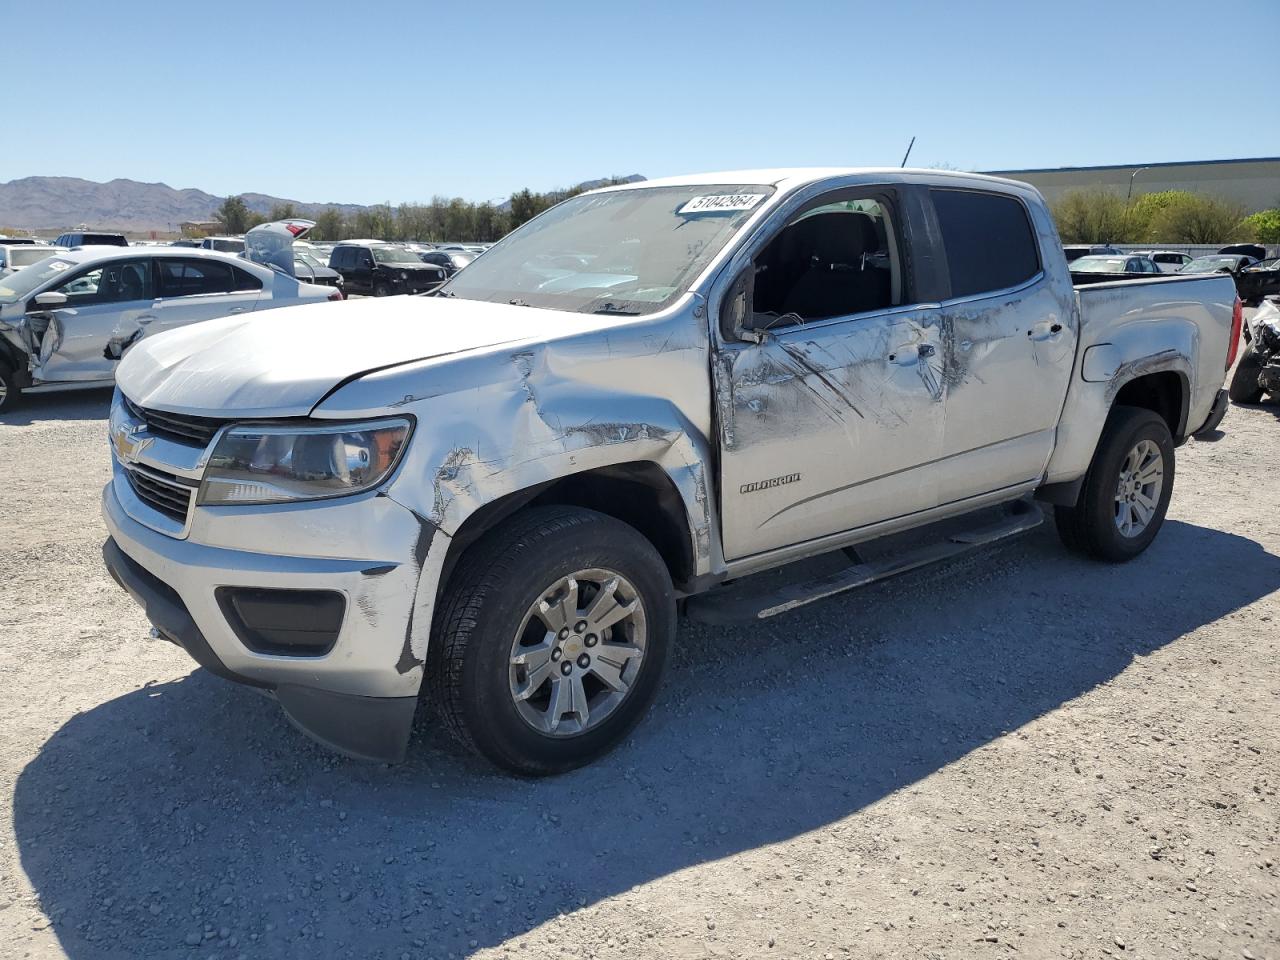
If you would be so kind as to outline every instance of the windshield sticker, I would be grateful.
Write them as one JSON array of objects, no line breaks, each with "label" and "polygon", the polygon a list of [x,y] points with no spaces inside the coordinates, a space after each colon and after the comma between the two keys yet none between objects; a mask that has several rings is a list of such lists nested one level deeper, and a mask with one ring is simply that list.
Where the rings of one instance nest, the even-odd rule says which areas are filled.
[{"label": "windshield sticker", "polygon": [[732,194],[694,197],[677,210],[677,214],[732,212],[750,210],[765,198],[764,194],[740,194]]},{"label": "windshield sticker", "polygon": [[66,270],[70,265],[69,263],[61,261],[55,261],[48,265],[50,269],[56,272]]},{"label": "windshield sticker", "polygon": [[0,286],[0,297],[7,297],[15,295],[15,291],[9,287]]}]

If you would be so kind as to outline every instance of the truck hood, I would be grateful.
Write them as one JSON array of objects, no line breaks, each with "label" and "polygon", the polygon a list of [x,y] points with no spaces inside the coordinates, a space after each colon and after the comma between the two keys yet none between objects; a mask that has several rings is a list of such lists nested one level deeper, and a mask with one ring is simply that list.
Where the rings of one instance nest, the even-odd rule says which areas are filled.
[{"label": "truck hood", "polygon": [[420,360],[510,343],[545,340],[615,325],[618,318],[441,297],[402,296],[300,305],[200,323],[140,340],[124,357],[116,370],[117,385],[131,401],[146,407],[199,416],[304,417],[336,386],[370,372]]}]

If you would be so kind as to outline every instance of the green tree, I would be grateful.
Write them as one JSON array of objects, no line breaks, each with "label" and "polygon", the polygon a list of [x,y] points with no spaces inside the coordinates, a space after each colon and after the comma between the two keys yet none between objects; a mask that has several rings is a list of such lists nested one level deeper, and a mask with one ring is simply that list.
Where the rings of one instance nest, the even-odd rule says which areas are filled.
[{"label": "green tree", "polygon": [[277,221],[297,218],[298,214],[295,206],[292,202],[276,203],[271,208],[266,221]]},{"label": "green tree", "polygon": [[1126,239],[1136,242],[1169,242],[1169,238],[1153,235],[1153,225],[1158,216],[1166,216],[1169,209],[1191,201],[1195,196],[1187,191],[1160,191],[1141,195],[1133,200],[1126,215]]},{"label": "green tree", "polygon": [[1057,225],[1061,240],[1067,243],[1104,243],[1122,240],[1125,229],[1125,200],[1118,195],[1102,189],[1080,189],[1066,192],[1060,199],[1051,205],[1051,212]]},{"label": "green tree", "polygon": [[1244,233],[1244,208],[1214,197],[1187,193],[1154,212],[1148,228],[1151,242],[1202,244],[1219,243],[1237,239]]},{"label": "green tree", "polygon": [[224,231],[229,234],[243,234],[250,226],[251,212],[241,196],[233,196],[225,199],[214,214],[215,218],[221,225]]},{"label": "green tree", "polygon": [[1271,244],[1280,243],[1280,208],[1273,208],[1256,213],[1244,219],[1242,224],[1243,232],[1248,238],[1260,243]]},{"label": "green tree", "polygon": [[344,224],[341,212],[330,206],[316,215],[316,225],[312,230],[309,236],[313,239],[325,241],[335,241],[344,238],[343,229]]}]

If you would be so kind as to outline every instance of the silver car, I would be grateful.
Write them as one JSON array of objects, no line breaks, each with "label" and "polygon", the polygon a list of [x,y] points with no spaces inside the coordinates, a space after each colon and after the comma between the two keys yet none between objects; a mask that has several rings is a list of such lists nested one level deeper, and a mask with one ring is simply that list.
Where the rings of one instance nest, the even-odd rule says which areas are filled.
[{"label": "silver car", "polygon": [[111,385],[119,358],[141,337],[207,320],[282,306],[341,299],[341,293],[332,288],[299,281],[288,271],[224,254],[184,248],[89,247],[62,251],[0,279],[0,412],[10,408],[22,393]]}]

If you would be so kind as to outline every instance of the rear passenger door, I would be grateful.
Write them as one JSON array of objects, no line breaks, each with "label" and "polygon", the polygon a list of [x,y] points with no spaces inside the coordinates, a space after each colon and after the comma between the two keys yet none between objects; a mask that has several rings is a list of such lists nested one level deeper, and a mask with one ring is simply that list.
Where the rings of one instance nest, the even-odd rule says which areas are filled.
[{"label": "rear passenger door", "polygon": [[[940,502],[949,503],[1040,479],[1054,446],[1057,426],[1071,374],[1077,337],[1073,290],[1069,284],[1053,278],[1043,269],[1037,233],[1048,234],[1053,229],[1042,206],[1031,207],[1015,195],[966,189],[930,188],[931,207],[943,242],[949,297],[941,304],[948,330],[945,376],[947,391],[942,447],[945,468],[940,479]],[[1037,232],[1034,216],[1044,218]]]},{"label": "rear passenger door", "polygon": [[156,319],[152,333],[198,322],[251,311],[256,305],[261,293],[261,283],[257,278],[220,259],[163,257],[156,259],[157,295],[154,312]]}]

